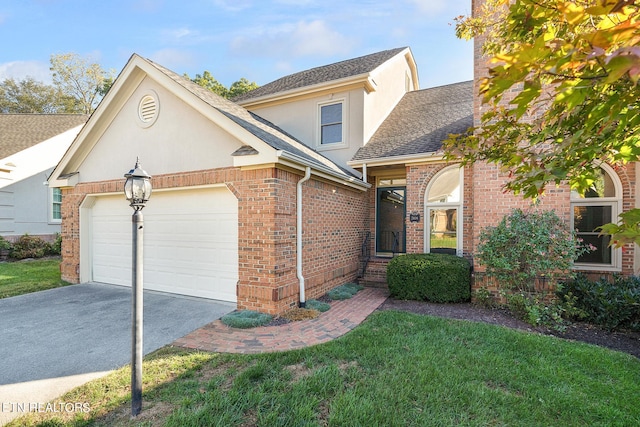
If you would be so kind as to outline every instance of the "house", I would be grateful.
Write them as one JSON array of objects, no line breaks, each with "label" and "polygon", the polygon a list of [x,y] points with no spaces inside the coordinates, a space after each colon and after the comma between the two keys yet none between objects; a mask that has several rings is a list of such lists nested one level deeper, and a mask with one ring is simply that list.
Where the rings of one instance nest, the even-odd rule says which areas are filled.
[{"label": "house", "polygon": [[0,236],[12,241],[25,234],[41,237],[46,240],[52,240],[56,234],[60,233],[61,215],[61,194],[59,188],[50,188],[45,185],[49,175],[88,118],[88,115],[46,114],[0,114]]},{"label": "house", "polygon": [[[524,202],[502,193],[500,172],[488,165],[461,166],[444,161],[440,143],[451,133],[462,133],[473,125],[477,110],[473,81],[420,90],[416,63],[410,49],[405,46],[291,74],[230,101],[220,97],[152,61],[133,54],[103,100],[53,172],[48,185],[62,189],[62,278],[73,283],[96,282],[129,285],[131,278],[131,210],[123,196],[124,175],[139,157],[143,168],[152,175],[153,195],[144,209],[145,237],[144,284],[150,289],[235,302],[237,307],[277,314],[361,276],[367,281],[384,280],[387,261],[396,254],[439,251],[472,258],[481,227],[497,222],[503,213]],[[601,201],[574,201],[563,189],[544,202],[569,214],[572,209],[598,210]],[[628,271],[628,258],[621,257],[619,264],[584,263],[591,269]],[[622,201],[631,188],[622,184],[614,190]],[[602,200],[614,206],[617,199]]]}]

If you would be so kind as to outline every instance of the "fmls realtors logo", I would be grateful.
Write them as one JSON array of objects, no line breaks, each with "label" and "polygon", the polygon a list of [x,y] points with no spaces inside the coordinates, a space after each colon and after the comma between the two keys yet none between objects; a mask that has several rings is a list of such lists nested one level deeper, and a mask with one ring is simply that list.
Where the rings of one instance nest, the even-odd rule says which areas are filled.
[{"label": "fmls realtors logo", "polygon": [[82,412],[87,413],[91,410],[89,402],[82,403],[80,402],[60,402],[50,403],[2,402],[0,405],[0,412],[7,413],[27,413],[31,412],[46,413],[61,413]]}]

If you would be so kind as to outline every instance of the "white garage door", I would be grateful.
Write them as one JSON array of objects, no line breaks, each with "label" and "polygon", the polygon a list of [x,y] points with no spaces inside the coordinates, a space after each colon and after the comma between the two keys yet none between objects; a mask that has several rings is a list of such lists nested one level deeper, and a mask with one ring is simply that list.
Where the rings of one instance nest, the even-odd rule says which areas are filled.
[{"label": "white garage door", "polygon": [[[144,288],[166,292],[236,302],[236,285],[238,278],[238,216],[237,199],[226,187],[205,189],[154,192],[144,211],[144,265],[143,276]],[[97,198],[91,210],[91,229],[90,254],[92,281],[131,286],[132,233],[131,210],[123,196],[104,196]]]}]

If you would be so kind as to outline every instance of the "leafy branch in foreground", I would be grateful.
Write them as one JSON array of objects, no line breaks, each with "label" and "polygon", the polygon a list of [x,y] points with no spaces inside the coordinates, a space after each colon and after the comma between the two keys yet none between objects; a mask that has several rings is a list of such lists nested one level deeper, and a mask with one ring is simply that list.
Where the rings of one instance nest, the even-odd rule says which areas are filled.
[{"label": "leafy branch in foreground", "polygon": [[[593,184],[598,160],[617,165],[638,160],[640,156],[640,57],[640,6],[631,0],[585,0],[577,1],[549,0],[489,0],[471,17],[459,17],[455,28],[459,37],[483,37],[483,50],[489,59],[488,75],[479,82],[484,112],[477,127],[467,135],[453,135],[444,143],[448,159],[460,158],[466,164],[481,160],[498,164],[509,174],[506,189],[533,199],[543,194],[548,185],[566,182],[574,189],[583,192]],[[640,242],[640,232],[631,240]]]}]

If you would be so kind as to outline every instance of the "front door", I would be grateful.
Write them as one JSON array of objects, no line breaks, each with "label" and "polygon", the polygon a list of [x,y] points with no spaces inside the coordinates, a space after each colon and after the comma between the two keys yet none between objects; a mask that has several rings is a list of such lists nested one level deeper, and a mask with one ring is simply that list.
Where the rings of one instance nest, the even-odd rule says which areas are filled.
[{"label": "front door", "polygon": [[401,187],[383,187],[377,189],[376,212],[376,252],[380,254],[385,253],[393,254],[406,252],[406,233],[405,218],[406,214],[405,199],[406,187]]}]

